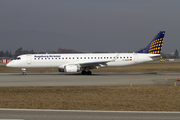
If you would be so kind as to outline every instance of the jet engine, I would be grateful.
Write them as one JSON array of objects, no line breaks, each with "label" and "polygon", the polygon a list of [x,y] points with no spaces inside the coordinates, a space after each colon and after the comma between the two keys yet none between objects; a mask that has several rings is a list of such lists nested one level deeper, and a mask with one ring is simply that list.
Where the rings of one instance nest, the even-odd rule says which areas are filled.
[{"label": "jet engine", "polygon": [[66,65],[64,68],[64,72],[76,72],[80,71],[80,68],[78,66],[74,65]]}]

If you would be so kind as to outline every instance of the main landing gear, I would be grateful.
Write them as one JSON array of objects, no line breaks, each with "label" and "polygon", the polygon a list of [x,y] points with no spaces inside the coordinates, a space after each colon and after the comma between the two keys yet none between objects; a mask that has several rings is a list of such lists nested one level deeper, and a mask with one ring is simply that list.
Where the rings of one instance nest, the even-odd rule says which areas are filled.
[{"label": "main landing gear", "polygon": [[24,68],[20,69],[22,70],[22,75],[26,75],[26,69]]},{"label": "main landing gear", "polygon": [[89,71],[82,70],[81,74],[82,72],[82,75],[91,75],[92,73],[92,72],[88,70]]}]

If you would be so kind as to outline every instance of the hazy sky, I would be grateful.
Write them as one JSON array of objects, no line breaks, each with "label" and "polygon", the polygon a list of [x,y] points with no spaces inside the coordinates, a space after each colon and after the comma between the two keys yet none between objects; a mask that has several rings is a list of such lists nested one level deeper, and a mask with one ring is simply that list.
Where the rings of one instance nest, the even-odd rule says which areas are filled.
[{"label": "hazy sky", "polygon": [[177,48],[180,52],[180,34],[179,36],[180,28],[180,0],[0,0],[0,50],[9,50],[13,52],[20,47],[26,50],[42,51],[53,50],[57,51],[58,47],[85,52],[93,52],[97,51],[104,52],[131,52],[136,51],[147,46],[157,33],[162,30],[166,31],[162,53],[173,53]]}]

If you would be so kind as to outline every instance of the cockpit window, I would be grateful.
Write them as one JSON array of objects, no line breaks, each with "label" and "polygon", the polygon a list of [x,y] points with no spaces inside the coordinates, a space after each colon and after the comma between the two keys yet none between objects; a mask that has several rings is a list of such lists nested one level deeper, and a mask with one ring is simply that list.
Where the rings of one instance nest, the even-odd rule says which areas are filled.
[{"label": "cockpit window", "polygon": [[21,58],[19,57],[17,57],[16,60],[21,60]]}]

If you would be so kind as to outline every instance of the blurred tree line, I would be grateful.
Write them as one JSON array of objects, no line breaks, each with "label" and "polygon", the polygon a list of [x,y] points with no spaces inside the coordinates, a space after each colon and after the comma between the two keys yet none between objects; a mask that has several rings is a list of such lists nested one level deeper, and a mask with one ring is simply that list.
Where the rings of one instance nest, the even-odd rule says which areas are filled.
[{"label": "blurred tree line", "polygon": [[163,54],[162,52],[162,58],[169,59],[178,59],[179,57],[179,53],[178,49],[175,49],[175,51],[171,53],[167,54]]},{"label": "blurred tree line", "polygon": [[174,53],[175,57],[175,58],[179,58],[179,51],[176,49]]},{"label": "blurred tree line", "polygon": [[23,50],[21,46],[21,48],[18,48],[13,55],[11,52],[11,51],[6,50],[4,53],[4,51],[0,51],[0,57],[7,57],[14,58],[19,55],[24,54],[34,54],[34,51],[33,50],[29,51],[27,50]]},{"label": "blurred tree line", "polygon": [[10,53],[12,52],[7,50],[5,51],[0,51],[0,57],[6,57],[15,58],[20,55],[25,54],[41,54],[52,53],[56,54],[57,53],[81,53],[83,52],[79,52],[72,49],[66,49],[58,48],[58,50],[57,51],[53,51],[41,52],[34,52],[34,50],[29,50],[31,51],[27,50],[23,50],[21,46],[20,48],[17,49],[14,54]]},{"label": "blurred tree line", "polygon": [[4,53],[4,51],[0,51],[0,57],[12,57],[14,55],[11,54],[11,50],[10,53],[7,49]]}]

